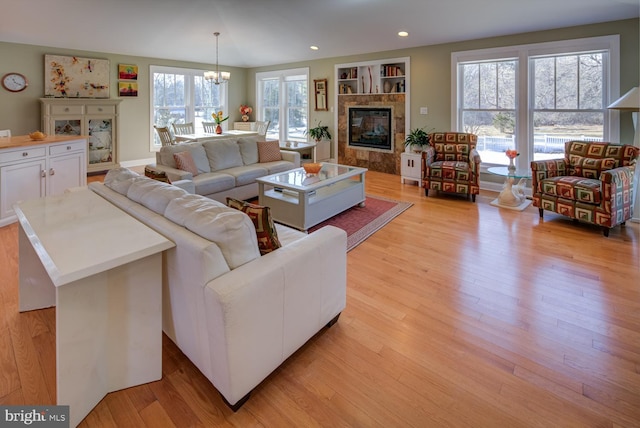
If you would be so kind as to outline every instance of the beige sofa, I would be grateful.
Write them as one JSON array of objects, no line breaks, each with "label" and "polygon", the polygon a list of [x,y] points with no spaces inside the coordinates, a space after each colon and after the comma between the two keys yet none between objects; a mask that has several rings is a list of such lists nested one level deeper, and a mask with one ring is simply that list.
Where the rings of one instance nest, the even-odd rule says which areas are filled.
[{"label": "beige sofa", "polygon": [[308,234],[277,224],[278,237],[283,246],[261,257],[258,248],[255,227],[247,215],[203,196],[190,194],[183,189],[139,175],[125,168],[113,169],[106,175],[104,183],[90,183],[89,188],[126,212],[174,242],[175,248],[168,250],[163,260],[163,331],[215,386],[232,409],[236,410],[248,398],[250,391],[322,328],[335,322],[346,304],[346,232],[330,225]]},{"label": "beige sofa", "polygon": [[[227,196],[242,200],[246,200],[258,196],[258,186],[255,179],[264,176],[300,167],[300,154],[292,151],[280,151],[283,160],[259,163],[257,136],[222,138],[206,142],[181,143],[176,145],[164,146],[156,153],[156,163],[153,168],[160,171],[164,171],[172,182],[180,181],[180,186],[195,193],[224,203]],[[173,154],[189,150],[198,170],[198,175],[178,169]],[[190,190],[189,182],[193,183]]]}]

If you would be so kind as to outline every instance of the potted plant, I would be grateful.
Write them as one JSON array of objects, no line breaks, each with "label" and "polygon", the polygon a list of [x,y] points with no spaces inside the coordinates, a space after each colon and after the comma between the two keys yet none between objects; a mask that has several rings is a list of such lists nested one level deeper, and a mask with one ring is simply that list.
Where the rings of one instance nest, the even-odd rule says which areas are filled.
[{"label": "potted plant", "polygon": [[429,133],[422,128],[416,128],[410,132],[407,136],[405,140],[405,146],[410,149],[417,152],[422,151],[428,144],[429,146],[430,138]]},{"label": "potted plant", "polygon": [[328,126],[323,126],[320,121],[317,126],[308,130],[307,134],[317,142],[319,142],[323,139],[331,140],[332,137],[329,130]]}]

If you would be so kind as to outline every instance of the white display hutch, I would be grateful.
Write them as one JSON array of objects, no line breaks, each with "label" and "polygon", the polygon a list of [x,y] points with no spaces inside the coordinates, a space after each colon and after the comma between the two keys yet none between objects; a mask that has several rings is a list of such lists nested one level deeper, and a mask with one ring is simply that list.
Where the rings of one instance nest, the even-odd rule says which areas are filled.
[{"label": "white display hutch", "polygon": [[118,159],[118,135],[119,105],[122,100],[116,99],[50,98],[41,98],[42,110],[42,130],[49,135],[77,136],[82,135],[88,136],[87,161],[88,161],[87,172],[92,173],[102,172],[119,166]]}]

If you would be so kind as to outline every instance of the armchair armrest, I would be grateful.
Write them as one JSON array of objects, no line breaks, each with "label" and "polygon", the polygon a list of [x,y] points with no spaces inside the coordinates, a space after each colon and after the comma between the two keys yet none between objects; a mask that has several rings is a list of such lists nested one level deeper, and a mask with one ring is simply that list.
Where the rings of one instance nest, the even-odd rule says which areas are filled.
[{"label": "armchair armrest", "polygon": [[[625,206],[633,207],[633,181],[634,168],[629,166],[625,166],[603,171],[600,175],[600,179],[602,188],[602,196],[609,199],[603,200],[602,207],[606,212],[612,215],[612,221],[616,224],[621,221],[615,221],[614,213],[620,212],[624,210]],[[625,195],[630,195],[625,201]]]},{"label": "armchair armrest", "polygon": [[423,180],[426,176],[427,167],[431,165],[435,156],[435,150],[433,147],[429,145],[423,150],[421,160],[422,166],[421,171],[422,169]]},{"label": "armchair armrest", "polygon": [[475,148],[470,151],[469,157],[470,161],[469,164],[471,169],[474,174],[479,175],[480,170],[479,166],[481,162],[481,158],[479,153]]}]

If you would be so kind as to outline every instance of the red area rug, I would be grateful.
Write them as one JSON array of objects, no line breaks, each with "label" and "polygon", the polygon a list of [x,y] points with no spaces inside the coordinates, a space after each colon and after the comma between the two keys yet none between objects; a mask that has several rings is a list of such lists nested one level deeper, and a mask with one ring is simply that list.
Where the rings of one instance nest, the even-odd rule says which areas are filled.
[{"label": "red area rug", "polygon": [[310,233],[326,225],[332,225],[347,231],[347,251],[349,251],[361,243],[378,230],[384,226],[394,218],[413,205],[411,203],[392,200],[379,197],[366,196],[365,207],[355,206],[309,229]]}]

